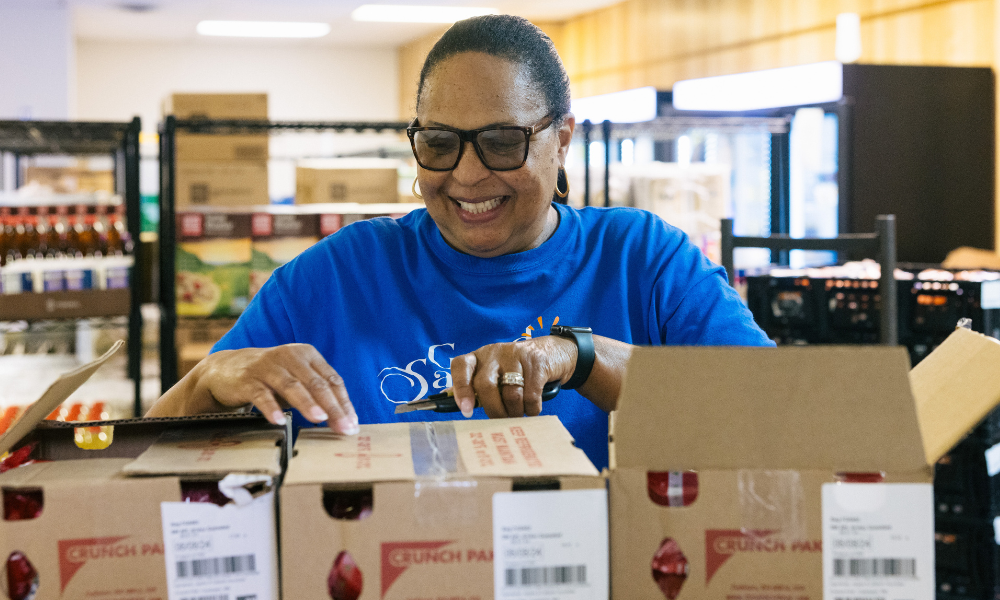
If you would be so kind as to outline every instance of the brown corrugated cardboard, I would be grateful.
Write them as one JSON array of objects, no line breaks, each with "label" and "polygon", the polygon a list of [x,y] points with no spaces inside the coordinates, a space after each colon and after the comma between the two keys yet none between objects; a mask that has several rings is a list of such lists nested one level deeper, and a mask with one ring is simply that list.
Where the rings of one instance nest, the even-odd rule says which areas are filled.
[{"label": "brown corrugated cardboard", "polygon": [[[120,343],[104,357],[57,380],[41,398],[29,408],[0,441],[0,449],[28,449],[34,462],[0,473],[5,518],[0,523],[0,558],[19,563],[18,575],[29,574],[28,584],[37,586],[35,598],[131,598],[139,600],[167,599],[169,586],[174,586],[172,597],[184,597],[192,582],[179,576],[186,569],[217,565],[216,559],[233,558],[228,564],[253,567],[254,573],[242,568],[241,577],[264,583],[255,590],[258,600],[277,598],[277,577],[272,492],[281,473],[285,429],[272,426],[258,416],[232,415],[171,419],[143,419],[86,423],[82,427],[99,430],[103,441],[93,449],[79,447],[81,424],[40,421],[57,404],[66,398],[120,347]],[[246,543],[235,558],[205,551],[204,558],[181,554],[185,550],[175,542],[165,544],[165,537],[194,532],[182,522],[165,527],[169,510],[230,518],[218,527],[232,534],[265,540],[257,545]],[[214,482],[224,475],[259,473],[253,492],[264,492],[256,501],[247,490],[230,491],[237,497],[246,496],[245,505],[220,507],[196,501],[182,503],[181,499],[193,499],[191,486],[212,492],[224,499]],[[40,514],[19,515],[16,504],[28,496],[41,504]],[[208,577],[222,594],[233,582]],[[250,510],[264,518],[238,520]],[[242,480],[229,477],[235,490]]]},{"label": "brown corrugated cardboard", "polygon": [[267,163],[254,161],[212,162],[178,162],[175,167],[175,203],[178,208],[197,206],[225,206],[236,207],[269,204]]},{"label": "brown corrugated cardboard", "polygon": [[113,171],[94,171],[78,167],[47,167],[27,166],[25,173],[25,183],[35,183],[52,188],[55,193],[81,193],[106,192],[112,195],[115,191]]},{"label": "brown corrugated cardboard", "polygon": [[379,159],[343,159],[331,161],[304,161],[296,168],[296,204],[347,202],[367,204],[378,203],[397,203],[399,198],[398,191],[398,162]]},{"label": "brown corrugated cardboard", "polygon": [[[849,482],[871,480],[889,483],[930,483],[933,463],[1000,402],[1000,342],[966,330],[959,330],[911,372],[902,348],[869,347],[745,348],[639,348],[630,362],[611,429],[612,470],[610,475],[612,587],[615,598],[790,598],[817,600],[824,598],[824,588],[852,578],[824,576],[824,567],[835,560],[829,546],[834,535],[823,523],[834,512],[824,499],[826,493],[852,489]],[[928,484],[917,490],[926,501],[926,511],[917,510],[915,526],[923,532],[910,545],[933,550],[933,512]],[[909,581],[933,597],[933,559],[883,558],[923,566]],[[893,488],[862,482],[872,493],[885,494]]]},{"label": "brown corrugated cardboard", "polygon": [[173,115],[179,119],[243,119],[266,120],[268,116],[268,101],[266,93],[242,93],[238,94],[216,93],[173,93],[164,100],[163,109],[163,115]]},{"label": "brown corrugated cardboard", "polygon": [[190,344],[207,344],[211,345],[216,342],[232,328],[237,320],[232,318],[179,318],[175,332],[175,343],[179,346]]},{"label": "brown corrugated cardboard", "polygon": [[202,134],[179,132],[175,138],[175,154],[177,162],[220,161],[267,161],[269,154],[269,135],[238,135]]},{"label": "brown corrugated cardboard", "polygon": [[[493,598],[494,584],[492,502],[494,494],[524,487],[570,490],[603,489],[604,481],[555,417],[516,419],[362,425],[358,436],[342,437],[325,430],[302,430],[281,493],[283,597],[324,600],[330,597],[328,581],[336,561],[346,553],[361,573],[353,582],[361,587],[361,600],[437,597]],[[344,510],[353,501],[354,510]],[[369,513],[357,520],[358,512]]]}]

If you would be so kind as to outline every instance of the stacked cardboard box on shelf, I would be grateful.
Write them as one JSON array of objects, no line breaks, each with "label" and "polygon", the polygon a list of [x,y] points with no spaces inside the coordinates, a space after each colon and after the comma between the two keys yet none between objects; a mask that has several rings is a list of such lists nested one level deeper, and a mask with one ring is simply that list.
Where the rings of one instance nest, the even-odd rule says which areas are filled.
[{"label": "stacked cardboard box on shelf", "polygon": [[[222,135],[178,131],[175,138],[175,204],[180,208],[191,206],[243,206],[269,203],[267,166],[269,137],[266,133],[259,134]],[[268,120],[267,94],[192,94],[176,93],[166,98],[163,108],[164,114],[172,114],[180,120],[214,119],[231,120]]]},{"label": "stacked cardboard box on shelf", "polygon": [[178,378],[182,378],[196,365],[210,353],[211,349],[235,324],[236,318],[178,318],[175,336],[175,343],[177,351]]},{"label": "stacked cardboard box on shelf", "polygon": [[400,161],[388,159],[368,158],[350,158],[348,159],[318,159],[299,161],[296,170],[296,204],[302,204],[348,202],[366,204],[395,203],[399,201],[399,168],[403,165]]},{"label": "stacked cardboard box on shelf", "polygon": [[108,194],[115,194],[113,173],[109,170],[91,170],[82,166],[48,167],[28,166],[25,173],[25,184],[35,183],[51,189],[56,193],[68,194],[104,192]]},{"label": "stacked cardboard box on shelf", "polygon": [[121,345],[107,355],[59,378],[0,439],[0,455],[11,449],[0,477],[4,517],[0,524],[0,556],[4,562],[5,590],[12,599],[97,597],[142,600],[197,597],[252,597],[262,600],[278,599],[278,565],[274,498],[286,460],[287,429],[271,425],[259,416],[241,415],[94,422],[85,427],[41,419],[66,398]]}]

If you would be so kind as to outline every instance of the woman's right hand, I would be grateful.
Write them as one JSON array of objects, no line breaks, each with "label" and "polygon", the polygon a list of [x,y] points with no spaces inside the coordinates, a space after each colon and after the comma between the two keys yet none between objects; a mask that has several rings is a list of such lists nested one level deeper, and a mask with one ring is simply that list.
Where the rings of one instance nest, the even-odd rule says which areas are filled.
[{"label": "woman's right hand", "polygon": [[358,419],[341,377],[310,344],[288,344],[269,348],[251,348],[215,352],[208,356],[158,400],[145,416],[149,417],[178,416],[226,411],[253,405],[272,423],[285,424],[283,409],[289,407],[297,409],[304,417],[315,423],[329,421],[330,428],[339,433],[350,435],[358,433]]}]

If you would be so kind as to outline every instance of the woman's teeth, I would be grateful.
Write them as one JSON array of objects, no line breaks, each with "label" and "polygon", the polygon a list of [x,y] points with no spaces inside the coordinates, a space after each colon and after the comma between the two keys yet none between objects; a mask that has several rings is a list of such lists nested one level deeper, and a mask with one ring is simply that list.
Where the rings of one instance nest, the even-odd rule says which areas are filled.
[{"label": "woman's teeth", "polygon": [[477,214],[491,210],[500,205],[503,201],[504,197],[498,197],[484,202],[472,203],[464,202],[460,200],[456,200],[462,210],[475,214]]}]

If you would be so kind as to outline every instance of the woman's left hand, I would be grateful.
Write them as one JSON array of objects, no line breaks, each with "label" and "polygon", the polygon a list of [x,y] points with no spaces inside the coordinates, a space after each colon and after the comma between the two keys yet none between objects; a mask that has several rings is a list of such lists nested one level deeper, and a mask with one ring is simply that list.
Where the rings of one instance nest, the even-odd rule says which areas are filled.
[{"label": "woman's left hand", "polygon": [[[572,340],[550,335],[517,342],[500,343],[484,346],[473,352],[453,358],[451,362],[451,374],[455,398],[464,416],[471,417],[477,398],[489,418],[536,416],[542,411],[542,391],[545,384],[552,381],[563,383],[569,380],[575,370],[577,355],[577,346]],[[523,376],[524,386],[512,385],[498,385],[500,377],[506,373],[518,373]]]}]

